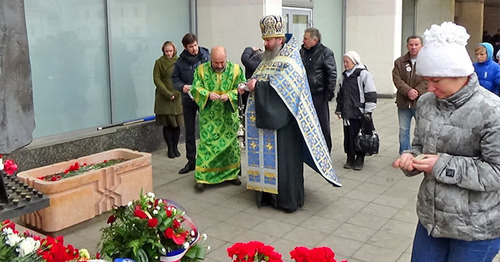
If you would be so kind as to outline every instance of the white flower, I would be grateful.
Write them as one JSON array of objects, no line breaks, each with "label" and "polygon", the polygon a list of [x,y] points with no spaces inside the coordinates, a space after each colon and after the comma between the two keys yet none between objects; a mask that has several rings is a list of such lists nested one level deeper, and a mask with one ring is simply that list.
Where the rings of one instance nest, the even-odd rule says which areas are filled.
[{"label": "white flower", "polygon": [[164,248],[162,248],[161,251],[162,254],[166,254],[166,249]]},{"label": "white flower", "polygon": [[13,233],[13,232],[12,228],[8,227],[6,227],[2,230],[4,235],[14,234]]},{"label": "white flower", "polygon": [[153,210],[153,214],[157,215],[158,214],[158,210]]},{"label": "white flower", "polygon": [[201,236],[201,237],[204,242],[207,238],[207,234],[203,233]]},{"label": "white flower", "polygon": [[154,201],[155,195],[155,194],[151,192],[148,192],[147,194],[149,198],[153,199]]},{"label": "white flower", "polygon": [[211,246],[207,246],[207,250],[208,252],[211,248]]},{"label": "white flower", "polygon": [[25,256],[37,250],[40,246],[40,241],[34,239],[30,237],[23,239],[19,244],[17,249],[16,250],[19,254],[20,258],[21,257]]},{"label": "white flower", "polygon": [[160,206],[156,206],[156,210],[160,210],[162,208]]},{"label": "white flower", "polygon": [[131,201],[129,202],[128,203],[129,208],[132,204],[132,201]]},{"label": "white flower", "polygon": [[150,205],[148,205],[147,208],[150,209],[153,207]]},{"label": "white flower", "polygon": [[13,247],[14,246],[21,241],[22,241],[22,238],[17,234],[8,234],[6,238],[6,244]]},{"label": "white flower", "polygon": [[187,242],[183,243],[183,247],[184,249],[188,249],[189,248],[189,244],[190,243]]}]

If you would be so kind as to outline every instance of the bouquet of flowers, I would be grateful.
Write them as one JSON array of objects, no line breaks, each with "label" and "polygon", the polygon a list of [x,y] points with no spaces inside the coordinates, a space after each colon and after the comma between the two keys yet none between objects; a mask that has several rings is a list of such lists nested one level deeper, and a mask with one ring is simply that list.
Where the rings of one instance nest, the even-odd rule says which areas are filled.
[{"label": "bouquet of flowers", "polygon": [[[227,249],[228,255],[235,262],[259,262],[263,261],[268,262],[282,262],[282,255],[274,251],[274,247],[266,245],[258,241],[251,241],[247,243],[236,243]],[[291,258],[296,262],[336,262],[334,253],[329,247],[319,247],[311,249],[300,246],[295,248],[290,253]],[[341,262],[347,262],[346,260]]]},{"label": "bouquet of flowers", "polygon": [[246,261],[257,262],[263,261],[270,262],[282,262],[282,257],[280,253],[274,251],[274,247],[265,245],[261,242],[257,241],[253,241],[246,243],[236,243],[232,246],[227,249],[228,256],[233,259],[233,262],[242,262]]},{"label": "bouquet of flowers", "polygon": [[33,236],[27,232],[20,234],[15,228],[15,224],[7,219],[3,224],[0,235],[0,261],[24,262],[39,261],[43,261],[43,258],[38,256],[37,250],[39,249],[40,245],[40,238],[36,236]]},{"label": "bouquet of flowers", "polygon": [[111,258],[124,257],[130,258],[136,261],[182,261],[182,262],[203,260],[206,253],[206,248],[197,243],[200,238],[206,239],[206,235],[201,236],[197,230],[192,220],[178,205],[163,199],[157,199],[153,193],[141,194],[139,200],[131,202],[126,206],[116,207],[111,211],[111,215],[108,219],[109,226],[102,229],[101,243],[99,243],[101,254]]},{"label": "bouquet of flowers", "polygon": [[[318,247],[311,249],[301,246],[294,248],[290,253],[291,258],[298,262],[338,262],[335,259],[335,254],[330,248],[326,247]],[[346,260],[341,262],[347,262]]]},{"label": "bouquet of flowers", "polygon": [[2,224],[0,236],[0,261],[19,262],[59,262],[74,261],[78,262],[89,261],[105,261],[103,260],[91,260],[88,251],[84,249],[80,250],[76,249],[71,245],[64,246],[64,241],[62,236],[54,238],[49,236],[47,238],[43,239],[36,235],[31,234],[27,231],[23,233],[19,233],[16,229],[14,223],[6,219]]}]

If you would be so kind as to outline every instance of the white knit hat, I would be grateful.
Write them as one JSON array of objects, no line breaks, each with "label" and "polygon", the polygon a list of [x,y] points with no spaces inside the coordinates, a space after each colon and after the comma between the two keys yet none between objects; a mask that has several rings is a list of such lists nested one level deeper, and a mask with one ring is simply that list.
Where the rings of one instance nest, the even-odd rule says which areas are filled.
[{"label": "white knit hat", "polygon": [[465,47],[470,36],[467,33],[465,28],[450,22],[443,22],[440,26],[435,24],[425,31],[423,35],[424,41],[424,45],[417,55],[416,74],[423,76],[434,77],[458,77],[471,75],[474,71],[473,64]]},{"label": "white knit hat", "polygon": [[349,51],[344,54],[344,56],[345,56],[349,57],[354,64],[361,64],[361,60],[359,54],[355,51]]}]

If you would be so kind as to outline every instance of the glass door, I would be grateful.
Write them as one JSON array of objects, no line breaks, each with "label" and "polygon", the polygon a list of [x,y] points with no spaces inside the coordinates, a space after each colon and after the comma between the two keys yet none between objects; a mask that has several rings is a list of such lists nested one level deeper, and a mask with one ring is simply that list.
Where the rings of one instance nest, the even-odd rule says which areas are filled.
[{"label": "glass door", "polygon": [[312,9],[296,8],[283,8],[283,16],[285,20],[287,33],[292,33],[295,37],[298,43],[301,43],[303,36],[304,30],[308,28],[313,26],[312,19]]}]

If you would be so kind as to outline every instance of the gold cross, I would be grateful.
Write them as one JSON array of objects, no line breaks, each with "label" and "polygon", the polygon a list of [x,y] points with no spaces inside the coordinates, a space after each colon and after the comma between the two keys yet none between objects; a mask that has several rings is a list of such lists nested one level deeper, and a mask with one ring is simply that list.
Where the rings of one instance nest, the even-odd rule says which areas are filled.
[{"label": "gold cross", "polygon": [[255,118],[256,119],[254,114],[251,114],[250,119],[252,122],[255,122]]},{"label": "gold cross", "polygon": [[273,148],[272,144],[270,143],[269,142],[266,146],[269,151],[271,151]]},{"label": "gold cross", "polygon": [[252,143],[250,145],[252,149],[255,149],[257,146],[258,145],[254,142],[250,142]]}]

